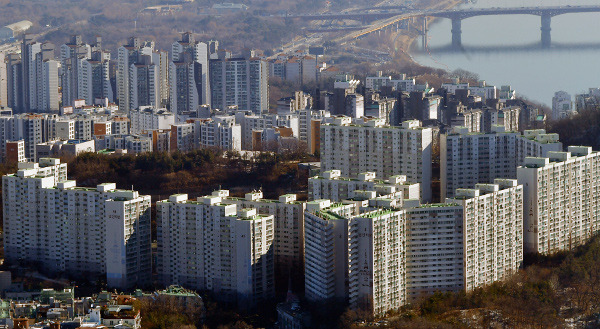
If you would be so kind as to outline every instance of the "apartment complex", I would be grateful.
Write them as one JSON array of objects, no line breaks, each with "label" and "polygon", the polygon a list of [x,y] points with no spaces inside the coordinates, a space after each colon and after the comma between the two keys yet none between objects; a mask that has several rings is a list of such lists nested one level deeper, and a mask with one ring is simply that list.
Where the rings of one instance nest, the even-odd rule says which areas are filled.
[{"label": "apartment complex", "polygon": [[157,202],[157,233],[158,245],[157,268],[161,282],[165,285],[178,284],[194,289],[211,291],[218,300],[235,303],[242,308],[249,308],[272,299],[274,295],[274,274],[273,270],[274,256],[273,244],[274,234],[274,215],[259,215],[255,209],[237,207],[236,205],[223,203],[220,196],[199,197],[196,201],[188,199],[186,194],[173,195],[167,200]]},{"label": "apartment complex", "polygon": [[525,252],[534,252],[546,255],[561,251],[569,250],[585,243],[599,231],[600,218],[598,214],[600,203],[599,195],[600,165],[600,153],[593,152],[591,147],[575,146],[569,146],[567,152],[549,152],[545,158],[526,158],[524,164],[517,169],[518,182],[524,186],[524,224],[525,228],[524,245]]},{"label": "apartment complex", "polygon": [[87,188],[77,187],[75,181],[66,180],[66,164],[61,164],[58,159],[40,159],[39,163],[21,163],[17,174],[3,176],[4,229],[5,237],[4,243],[6,259],[9,263],[33,263],[48,271],[56,273],[68,273],[84,276],[106,275],[107,284],[111,287],[126,289],[150,283],[151,266],[150,233],[150,196],[140,196],[137,191],[118,190],[113,183],[102,184],[95,188]]},{"label": "apartment complex", "polygon": [[20,54],[10,54],[7,58],[7,76],[6,80],[7,94],[7,105],[17,112],[35,111],[42,112],[59,111],[58,74],[59,62],[54,59],[54,45],[50,43],[41,43],[33,41],[32,35],[25,34],[22,42]]},{"label": "apartment complex", "polygon": [[408,181],[421,184],[421,199],[427,201],[431,199],[431,166],[432,128],[421,128],[421,123],[415,120],[403,122],[401,127],[385,126],[383,119],[367,120],[356,120],[343,116],[332,117],[327,123],[321,123],[320,140],[321,171],[340,170],[342,176],[352,177],[364,172],[375,172],[378,177],[388,177],[396,175],[405,175]]},{"label": "apartment complex", "polygon": [[77,101],[84,100],[86,104],[91,105],[95,103],[96,99],[107,99],[112,103],[114,99],[113,85],[110,76],[110,62],[111,56],[109,51],[102,50],[102,41],[101,37],[96,37],[93,45],[84,43],[80,35],[74,35],[68,43],[62,45],[60,49],[62,91],[62,106],[73,106]]},{"label": "apartment complex", "polygon": [[491,183],[497,178],[509,178],[513,179],[517,177],[517,167],[523,163],[526,156],[544,156],[551,151],[561,151],[562,147],[557,134],[548,134],[542,129],[525,131],[523,135],[517,132],[506,132],[503,126],[493,126],[493,133],[484,133],[469,132],[465,127],[455,128],[450,134],[445,134],[440,137],[441,187],[442,200],[448,197],[453,197],[456,190],[460,188],[468,188],[478,183]]}]

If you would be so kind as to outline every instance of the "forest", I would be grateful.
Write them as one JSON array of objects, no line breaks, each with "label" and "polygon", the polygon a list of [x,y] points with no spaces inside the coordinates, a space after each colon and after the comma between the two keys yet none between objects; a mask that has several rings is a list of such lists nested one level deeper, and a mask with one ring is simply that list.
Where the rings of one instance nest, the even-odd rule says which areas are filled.
[{"label": "forest", "polygon": [[126,42],[127,38],[134,35],[149,40],[155,40],[158,49],[169,50],[172,43],[179,39],[180,33],[184,31],[191,31],[199,35],[200,40],[219,40],[223,48],[235,51],[247,47],[262,49],[271,49],[279,46],[293,36],[294,24],[286,24],[282,18],[268,16],[276,11],[265,5],[270,1],[250,6],[248,11],[218,15],[210,12],[207,1],[182,4],[182,10],[168,13],[152,14],[143,9],[161,3],[157,1],[87,0],[76,1],[72,0],[51,0],[45,1],[23,0],[0,0],[0,27],[21,20],[31,20],[35,27],[29,32],[46,34],[38,41],[49,41],[59,46],[69,40],[70,35],[81,34],[85,41],[91,42],[92,38],[98,35],[103,37],[103,44],[106,49],[114,50]]},{"label": "forest", "polygon": [[558,121],[554,121],[549,124],[548,131],[554,133],[558,133],[560,137],[560,141],[565,145],[577,145],[592,146],[593,150],[597,151],[600,150],[600,109],[589,109],[580,112],[570,118],[566,118]]}]

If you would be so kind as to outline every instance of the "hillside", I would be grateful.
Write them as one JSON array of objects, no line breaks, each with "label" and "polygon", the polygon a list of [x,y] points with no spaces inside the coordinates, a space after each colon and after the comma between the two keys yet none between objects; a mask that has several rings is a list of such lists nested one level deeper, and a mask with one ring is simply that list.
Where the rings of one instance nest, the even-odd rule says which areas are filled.
[{"label": "hillside", "polygon": [[[82,34],[85,41],[91,41],[95,35],[103,36],[105,48],[113,50],[125,42],[128,37],[135,35],[156,41],[158,48],[168,50],[171,44],[179,38],[179,33],[183,31],[191,31],[199,34],[201,39],[215,39],[220,41],[222,47],[236,51],[246,46],[261,49],[273,49],[289,41],[300,32],[293,24],[286,24],[282,17],[271,17],[271,15],[281,15],[287,12],[301,13],[322,10],[327,5],[325,0],[251,0],[233,1],[248,5],[247,11],[224,13],[218,13],[211,9],[212,5],[229,1],[201,0],[182,4],[175,1],[171,2],[179,4],[170,11],[155,13],[144,9],[153,6],[169,4],[169,2],[154,0],[50,0],[46,1],[30,0],[0,0],[0,27],[21,20],[30,20],[35,24],[32,33],[49,32],[43,41],[50,41],[58,45],[65,43],[71,34]],[[352,3],[369,2],[365,1],[332,0],[332,7],[340,8]]]},{"label": "hillside", "polygon": [[560,139],[563,145],[579,145],[592,146],[595,151],[600,150],[600,111],[596,110],[586,110],[570,118],[549,123],[549,131],[560,135]]}]

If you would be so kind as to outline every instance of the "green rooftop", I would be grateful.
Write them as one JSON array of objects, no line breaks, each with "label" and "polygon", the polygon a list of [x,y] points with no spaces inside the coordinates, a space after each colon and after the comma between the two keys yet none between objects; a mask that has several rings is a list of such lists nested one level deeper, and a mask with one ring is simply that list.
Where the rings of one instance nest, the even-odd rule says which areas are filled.
[{"label": "green rooftop", "polygon": [[459,204],[455,203],[433,203],[431,204],[425,204],[418,207],[416,208],[436,208],[449,207],[460,206]]},{"label": "green rooftop", "polygon": [[396,212],[396,210],[390,209],[384,209],[382,210],[378,210],[371,212],[365,213],[358,216],[358,217],[367,218],[371,218],[371,219],[383,216]]},{"label": "green rooftop", "polygon": [[318,211],[317,210],[316,215],[326,220],[338,220],[345,219],[345,217],[339,215],[339,214],[326,210],[322,211]]}]

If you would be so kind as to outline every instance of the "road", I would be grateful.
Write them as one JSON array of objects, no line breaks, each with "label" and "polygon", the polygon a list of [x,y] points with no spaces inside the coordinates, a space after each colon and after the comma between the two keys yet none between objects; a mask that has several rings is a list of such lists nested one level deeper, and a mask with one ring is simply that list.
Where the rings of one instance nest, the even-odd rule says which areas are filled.
[{"label": "road", "polygon": [[[289,43],[285,44],[279,49],[275,50],[276,55],[280,53],[291,54],[300,49],[306,49],[312,46],[319,46],[328,40],[328,33],[322,32],[317,32],[315,33],[309,33],[305,36],[301,37],[297,37]],[[385,0],[377,3],[373,7],[382,6],[399,5],[404,0]],[[357,7],[353,7],[342,10],[341,13],[345,13],[357,10]],[[324,14],[328,13],[328,10],[324,10],[317,13],[318,14]],[[316,22],[311,24],[316,25]],[[355,33],[350,33],[351,36]]]}]

